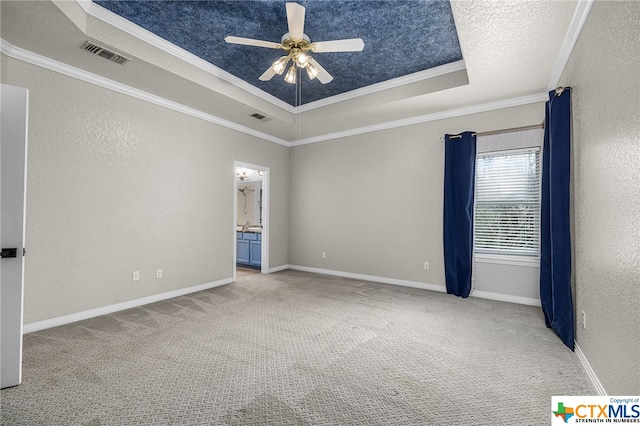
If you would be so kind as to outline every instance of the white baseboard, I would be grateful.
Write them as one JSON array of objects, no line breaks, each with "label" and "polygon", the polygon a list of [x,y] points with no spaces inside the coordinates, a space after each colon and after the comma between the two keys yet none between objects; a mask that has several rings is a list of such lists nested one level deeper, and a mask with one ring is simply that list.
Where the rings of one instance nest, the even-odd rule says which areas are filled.
[{"label": "white baseboard", "polygon": [[470,296],[475,297],[486,299],[508,302],[513,303],[527,305],[540,307],[541,305],[540,300],[531,298],[524,297],[491,292],[474,290]]},{"label": "white baseboard", "polygon": [[[196,292],[232,283],[232,277],[222,280],[149,296],[142,298],[89,310],[24,325],[23,334],[42,330],[131,308]],[[443,285],[424,283],[399,279],[362,274],[296,265],[285,264],[269,269],[268,273],[273,273],[288,269],[361,280],[441,292],[446,292],[446,287]],[[474,291],[472,296],[482,298],[535,306],[540,306],[540,302],[534,299],[481,291]],[[588,373],[592,371],[581,352],[575,350]],[[598,381],[599,390],[605,391]]]},{"label": "white baseboard", "polygon": [[[446,286],[442,285],[417,282],[406,280],[368,275],[348,272],[331,270],[297,265],[288,265],[289,269],[315,273],[376,282],[435,291],[442,292],[446,292]],[[474,291],[471,296],[480,298],[534,306],[541,306],[540,301],[535,299],[523,297],[483,291]]]},{"label": "white baseboard", "polygon": [[34,332],[99,316],[156,302],[205,290],[232,283],[232,278],[225,279],[176,290],[149,296],[120,303],[71,314],[46,320],[36,322],[24,325],[23,330],[23,334]]},{"label": "white baseboard", "polygon": [[599,396],[608,396],[603,386],[597,377],[594,371],[591,367],[586,357],[577,343],[574,340],[575,349],[575,353],[586,372],[594,387]]},{"label": "white baseboard", "polygon": [[285,265],[281,265],[276,267],[270,268],[268,271],[268,273],[273,273],[285,270],[290,268],[290,265],[286,264]]},{"label": "white baseboard", "polygon": [[348,272],[331,270],[295,265],[289,265],[289,269],[297,270],[307,272],[329,275],[375,282],[402,286],[442,292],[446,292],[446,287],[442,285],[431,284],[398,279],[361,274]]}]

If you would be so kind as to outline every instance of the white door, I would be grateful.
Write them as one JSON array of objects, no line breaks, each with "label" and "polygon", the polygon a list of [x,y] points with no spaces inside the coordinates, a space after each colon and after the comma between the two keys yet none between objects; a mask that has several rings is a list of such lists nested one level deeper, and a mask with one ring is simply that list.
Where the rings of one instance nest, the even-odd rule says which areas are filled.
[{"label": "white door", "polygon": [[2,251],[0,262],[0,386],[2,388],[18,385],[21,381],[22,357],[24,258],[25,218],[26,165],[28,103],[28,89],[2,85],[0,95],[1,100],[0,113],[1,120],[0,145],[0,240]]}]

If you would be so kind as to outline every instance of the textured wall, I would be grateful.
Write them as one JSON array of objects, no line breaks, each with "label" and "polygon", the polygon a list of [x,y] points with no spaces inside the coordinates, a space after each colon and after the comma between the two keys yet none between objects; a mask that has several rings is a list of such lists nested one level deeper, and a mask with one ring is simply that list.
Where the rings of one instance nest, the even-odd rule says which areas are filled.
[{"label": "textured wall", "polygon": [[574,271],[576,310],[578,317],[583,310],[587,315],[587,330],[578,325],[576,340],[609,395],[640,394],[640,185],[640,73],[640,2],[597,2],[593,5],[560,83],[572,86],[573,126]]},{"label": "textured wall", "polygon": [[[25,324],[173,290],[229,278],[232,274],[235,237],[233,210],[235,179],[234,159],[270,167],[272,180],[270,267],[286,264],[288,253],[288,202],[289,155],[285,147],[270,143],[19,61],[3,57],[7,72],[3,74],[3,82],[30,89],[27,215],[25,294]],[[131,273],[140,270],[140,281],[132,284]],[[155,269],[163,269],[164,279],[155,280]]]},{"label": "textured wall", "polygon": [[[442,239],[442,215],[444,156],[444,145],[439,139],[446,133],[456,133],[466,130],[486,131],[542,123],[545,109],[541,103],[427,123],[292,148],[291,153],[291,199],[290,264],[318,268],[444,285],[444,273]],[[422,264],[426,261],[430,262],[430,270],[425,271]],[[321,259],[321,251],[327,252],[327,259]]]}]

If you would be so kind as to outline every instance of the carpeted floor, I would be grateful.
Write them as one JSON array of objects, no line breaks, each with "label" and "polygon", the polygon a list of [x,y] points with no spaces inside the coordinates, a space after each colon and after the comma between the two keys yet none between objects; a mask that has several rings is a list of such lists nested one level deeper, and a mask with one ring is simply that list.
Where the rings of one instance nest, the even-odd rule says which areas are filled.
[{"label": "carpeted floor", "polygon": [[1,425],[187,425],[250,424],[273,425],[545,425],[550,423],[551,395],[591,395],[596,394],[575,355],[546,327],[539,308],[473,298],[465,300],[440,293],[293,271],[265,275],[240,271],[237,283],[24,336],[24,366],[23,385],[1,391]]}]

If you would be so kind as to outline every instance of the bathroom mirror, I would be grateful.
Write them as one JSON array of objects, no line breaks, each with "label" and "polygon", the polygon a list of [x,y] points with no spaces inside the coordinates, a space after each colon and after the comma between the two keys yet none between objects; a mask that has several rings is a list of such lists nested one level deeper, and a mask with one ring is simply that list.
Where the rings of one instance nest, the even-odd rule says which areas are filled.
[{"label": "bathroom mirror", "polygon": [[256,170],[247,169],[237,170],[238,177],[236,184],[238,193],[237,196],[237,221],[238,226],[251,227],[258,227],[262,226],[262,182],[261,177]]}]

